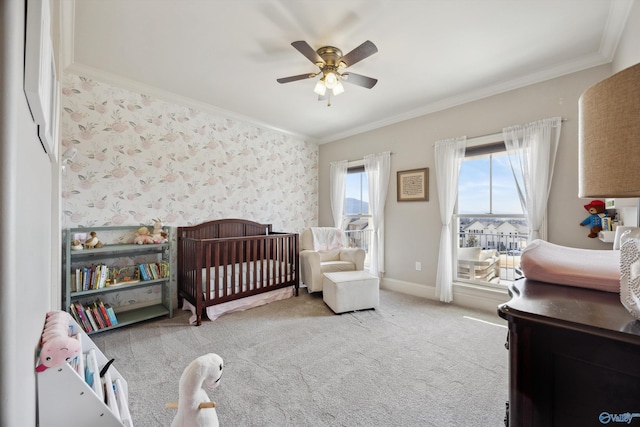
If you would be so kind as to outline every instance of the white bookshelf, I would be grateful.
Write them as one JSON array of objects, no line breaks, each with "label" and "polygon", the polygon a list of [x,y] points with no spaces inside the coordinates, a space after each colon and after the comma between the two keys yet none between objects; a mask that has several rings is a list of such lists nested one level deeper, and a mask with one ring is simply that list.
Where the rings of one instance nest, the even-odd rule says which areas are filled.
[{"label": "white bookshelf", "polygon": [[[106,401],[115,406],[113,410],[105,400],[104,396],[100,397],[70,363],[56,367],[52,367],[37,373],[38,411],[39,427],[46,427],[119,427],[123,426],[133,427],[128,406],[128,387],[126,381],[117,370],[115,361],[108,369],[107,374],[110,378],[112,383],[117,383],[120,387]],[[102,369],[108,361],[106,357],[76,322],[72,321],[74,333],[80,334],[83,355],[93,351],[95,355],[98,369]],[[95,372],[95,381],[100,381],[99,372]],[[118,392],[119,398],[114,396]]]}]

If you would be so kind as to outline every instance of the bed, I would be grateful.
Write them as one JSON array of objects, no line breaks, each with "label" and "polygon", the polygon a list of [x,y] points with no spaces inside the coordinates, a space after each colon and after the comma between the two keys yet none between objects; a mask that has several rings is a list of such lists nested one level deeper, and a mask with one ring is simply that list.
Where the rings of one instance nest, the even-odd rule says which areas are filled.
[{"label": "bed", "polygon": [[177,240],[178,299],[183,308],[191,310],[193,314],[191,322],[200,326],[204,309],[208,318],[212,320],[227,312],[247,309],[276,300],[298,295],[299,287],[299,235],[294,233],[273,232],[271,224],[262,224],[242,219],[222,219],[185,227],[178,227]]}]

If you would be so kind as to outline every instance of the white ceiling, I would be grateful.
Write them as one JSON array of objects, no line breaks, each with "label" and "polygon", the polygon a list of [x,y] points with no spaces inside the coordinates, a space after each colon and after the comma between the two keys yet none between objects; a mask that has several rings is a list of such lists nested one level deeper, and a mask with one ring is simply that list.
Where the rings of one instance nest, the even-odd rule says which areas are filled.
[{"label": "white ceiling", "polygon": [[[533,83],[610,62],[633,0],[263,0],[68,0],[62,3],[63,61],[68,71],[169,100],[202,108],[323,143]],[[315,78],[280,85],[275,79],[319,70],[289,43],[303,39],[315,49],[327,45],[337,46],[345,54],[368,39],[377,45],[379,52],[347,69],[380,80],[372,90],[346,83],[344,93],[333,99],[330,108],[313,93]]]}]

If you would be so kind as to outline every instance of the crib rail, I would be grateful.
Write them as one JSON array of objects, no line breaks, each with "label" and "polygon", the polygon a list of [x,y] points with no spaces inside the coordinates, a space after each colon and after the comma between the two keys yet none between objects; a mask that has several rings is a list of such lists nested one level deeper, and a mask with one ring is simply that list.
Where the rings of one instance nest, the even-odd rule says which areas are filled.
[{"label": "crib rail", "polygon": [[[196,307],[196,314],[199,324],[203,309],[209,306],[293,285],[297,296],[299,287],[299,243],[298,234],[290,233],[271,233],[269,225],[269,234],[234,237],[207,238],[188,236],[179,229],[178,244],[178,297],[184,298]],[[203,236],[201,230],[197,230],[196,236]]]}]

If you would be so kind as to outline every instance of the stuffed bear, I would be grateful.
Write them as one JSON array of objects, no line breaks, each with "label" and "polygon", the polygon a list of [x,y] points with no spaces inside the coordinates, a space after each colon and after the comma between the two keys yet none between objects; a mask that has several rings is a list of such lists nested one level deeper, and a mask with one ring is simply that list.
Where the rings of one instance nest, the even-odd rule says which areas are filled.
[{"label": "stuffed bear", "polygon": [[37,366],[36,371],[41,372],[51,367],[60,366],[69,362],[81,354],[81,348],[80,341],[73,337],[69,336],[69,328],[71,317],[67,312],[61,311],[52,311],[47,314],[41,340],[41,347],[39,355],[40,364]]},{"label": "stuffed bear", "polygon": [[608,213],[605,208],[605,203],[601,200],[593,200],[588,204],[583,207],[590,213],[589,217],[585,218],[580,224],[580,226],[584,226],[588,225],[590,229],[590,233],[588,235],[589,238],[595,238],[602,229],[602,218],[607,217]]},{"label": "stuffed bear", "polygon": [[170,427],[219,427],[215,404],[209,398],[202,385],[212,389],[218,386],[223,372],[223,360],[218,354],[210,353],[199,357],[190,363],[182,373],[179,383],[179,394],[178,411]]}]

